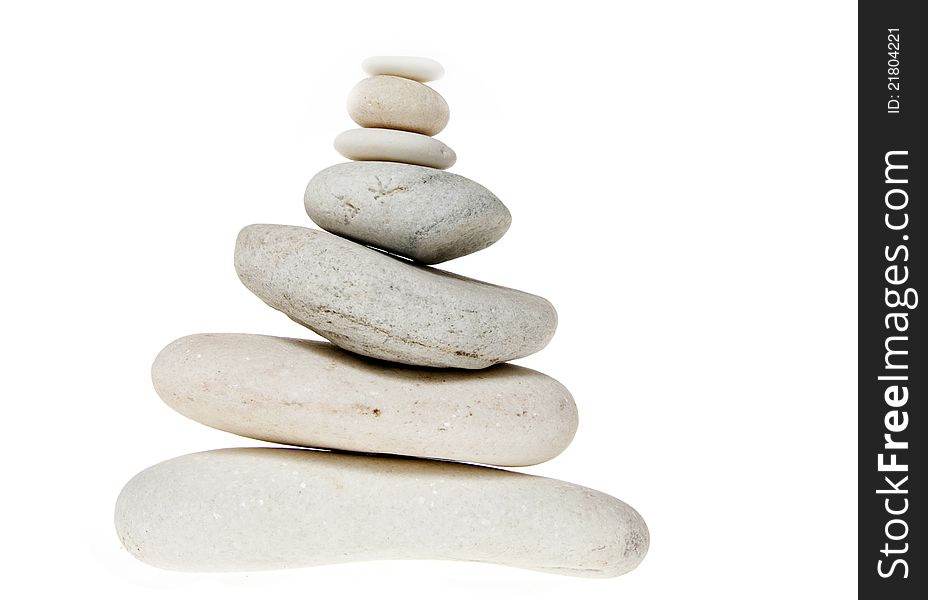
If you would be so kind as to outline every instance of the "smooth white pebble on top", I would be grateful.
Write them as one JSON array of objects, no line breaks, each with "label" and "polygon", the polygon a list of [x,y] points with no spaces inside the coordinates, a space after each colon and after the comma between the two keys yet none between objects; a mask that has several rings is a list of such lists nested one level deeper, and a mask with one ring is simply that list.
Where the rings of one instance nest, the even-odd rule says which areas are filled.
[{"label": "smooth white pebble on top", "polygon": [[391,75],[406,78],[421,82],[426,82],[440,79],[444,74],[444,69],[441,64],[431,58],[408,56],[375,56],[365,59],[362,63],[362,70],[371,75]]}]

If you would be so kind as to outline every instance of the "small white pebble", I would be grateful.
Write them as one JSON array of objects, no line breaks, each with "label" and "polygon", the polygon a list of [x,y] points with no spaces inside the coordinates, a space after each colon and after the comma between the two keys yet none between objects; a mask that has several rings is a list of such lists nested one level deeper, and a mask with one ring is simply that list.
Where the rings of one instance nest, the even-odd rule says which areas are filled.
[{"label": "small white pebble", "polygon": [[365,59],[362,63],[362,69],[370,75],[389,75],[401,77],[421,82],[434,81],[444,76],[444,69],[441,64],[434,60],[426,57],[402,56],[374,56]]}]

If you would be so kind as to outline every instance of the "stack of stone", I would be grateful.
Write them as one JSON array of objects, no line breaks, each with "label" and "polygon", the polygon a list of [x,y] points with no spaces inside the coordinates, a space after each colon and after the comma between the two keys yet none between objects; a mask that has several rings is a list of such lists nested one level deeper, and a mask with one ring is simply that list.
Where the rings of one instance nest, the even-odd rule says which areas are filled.
[{"label": "stack of stone", "polygon": [[275,448],[217,450],[176,458],[142,472],[126,485],[117,502],[116,527],[125,547],[143,561],[168,569],[203,571],[268,569],[370,559],[421,558],[485,561],[578,576],[603,577],[627,573],[643,559],[649,540],[646,525],[635,510],[611,496],[574,484],[464,463],[504,466],[532,465],[554,458],[572,441],[578,414],[570,393],[557,381],[537,371],[501,363],[537,352],[553,337],[557,320],[553,306],[541,297],[426,267],[486,248],[502,237],[510,225],[510,212],[490,191],[469,179],[440,170],[454,163],[454,152],[430,136],[442,130],[450,117],[445,99],[423,83],[443,74],[440,64],[424,58],[376,57],[363,63],[370,76],[351,91],[348,114],[363,128],[339,134],[335,146],[353,162],[328,167],[310,180],[304,199],[308,215],[325,231],[282,225],[251,225],[240,231],[235,250],[235,267],[242,282],[263,301],[332,343],[239,334],[199,334],[177,340],[161,351],[152,368],[154,386],[165,403],[194,420],[222,430],[265,441],[340,452]]},{"label": "stack of stone", "polygon": [[349,94],[348,111],[352,119],[363,128],[346,131],[336,137],[335,148],[341,155],[353,160],[367,160],[390,161],[443,169],[453,166],[456,160],[456,154],[443,143],[431,137],[443,130],[448,122],[450,114],[448,105],[442,96],[424,83],[441,77],[444,71],[438,63],[429,59],[410,57],[371,57],[361,65],[371,76],[358,83]]}]

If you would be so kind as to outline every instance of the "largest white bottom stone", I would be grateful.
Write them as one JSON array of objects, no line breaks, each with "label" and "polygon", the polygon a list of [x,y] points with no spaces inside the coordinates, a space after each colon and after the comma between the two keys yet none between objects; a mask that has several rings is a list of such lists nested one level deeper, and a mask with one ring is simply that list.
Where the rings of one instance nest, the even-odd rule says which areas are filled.
[{"label": "largest white bottom stone", "polygon": [[306,450],[262,448],[216,450],[179,457],[142,471],[125,486],[117,501],[115,518],[117,531],[124,547],[143,562],[162,568],[187,571],[230,571],[275,569],[364,560],[397,559],[443,559],[488,562],[576,576],[609,577],[624,574],[639,564],[648,549],[649,533],[641,515],[620,500],[588,488],[556,480],[482,467],[434,461],[349,455]]}]

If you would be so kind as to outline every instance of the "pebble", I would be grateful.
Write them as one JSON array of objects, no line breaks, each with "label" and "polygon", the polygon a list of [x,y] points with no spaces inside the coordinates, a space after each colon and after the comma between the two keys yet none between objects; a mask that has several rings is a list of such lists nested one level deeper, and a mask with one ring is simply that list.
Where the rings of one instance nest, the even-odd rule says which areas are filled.
[{"label": "pebble", "polygon": [[241,281],[264,302],[341,347],[363,355],[413,365],[478,369],[531,354],[542,349],[554,335],[558,319],[554,307],[545,299],[527,293],[462,277],[445,271],[416,265],[319,230],[283,225],[249,225],[239,233],[235,251],[235,267]]},{"label": "pebble", "polygon": [[248,334],[201,334],[180,338],[163,349],[152,366],[152,379],[158,395],[172,408],[194,420],[217,429],[264,441],[300,446],[445,459],[505,466],[523,466],[541,463],[560,454],[570,444],[577,427],[577,408],[567,388],[542,373],[513,365],[498,365],[482,371],[440,370],[411,367],[360,357],[328,343]]},{"label": "pebble", "polygon": [[455,152],[441,141],[425,135],[398,130],[371,128],[359,128],[345,131],[337,136],[334,142],[334,147],[343,156],[354,161],[386,161],[411,164],[440,169],[446,169],[454,165],[456,158]]},{"label": "pebble", "polygon": [[208,451],[172,459],[137,474],[123,489],[116,502],[115,527],[124,547],[140,561],[169,570],[218,572],[266,570],[368,560],[405,559],[436,559],[486,562],[574,576],[603,578],[621,575],[638,566],[649,548],[649,533],[644,520],[632,507],[609,495],[571,483],[497,469],[436,461],[366,456],[295,449],[241,448]]},{"label": "pebble", "polygon": [[350,91],[347,103],[348,114],[361,127],[384,128],[415,132],[428,136],[434,135],[442,131],[448,123],[450,115],[448,104],[440,94],[431,88],[419,82],[395,76],[379,75],[362,80]]},{"label": "pebble", "polygon": [[350,162],[332,166],[316,174],[307,186],[304,198],[305,211],[317,225],[333,233],[429,264],[440,263],[487,248],[503,236],[511,224],[510,212],[497,197],[484,187],[462,176],[426,167],[386,162]]},{"label": "pebble", "polygon": [[370,75],[390,75],[409,79],[421,82],[426,82],[440,79],[444,74],[444,69],[441,64],[430,58],[407,56],[376,56],[365,59],[362,63],[362,69]]}]

